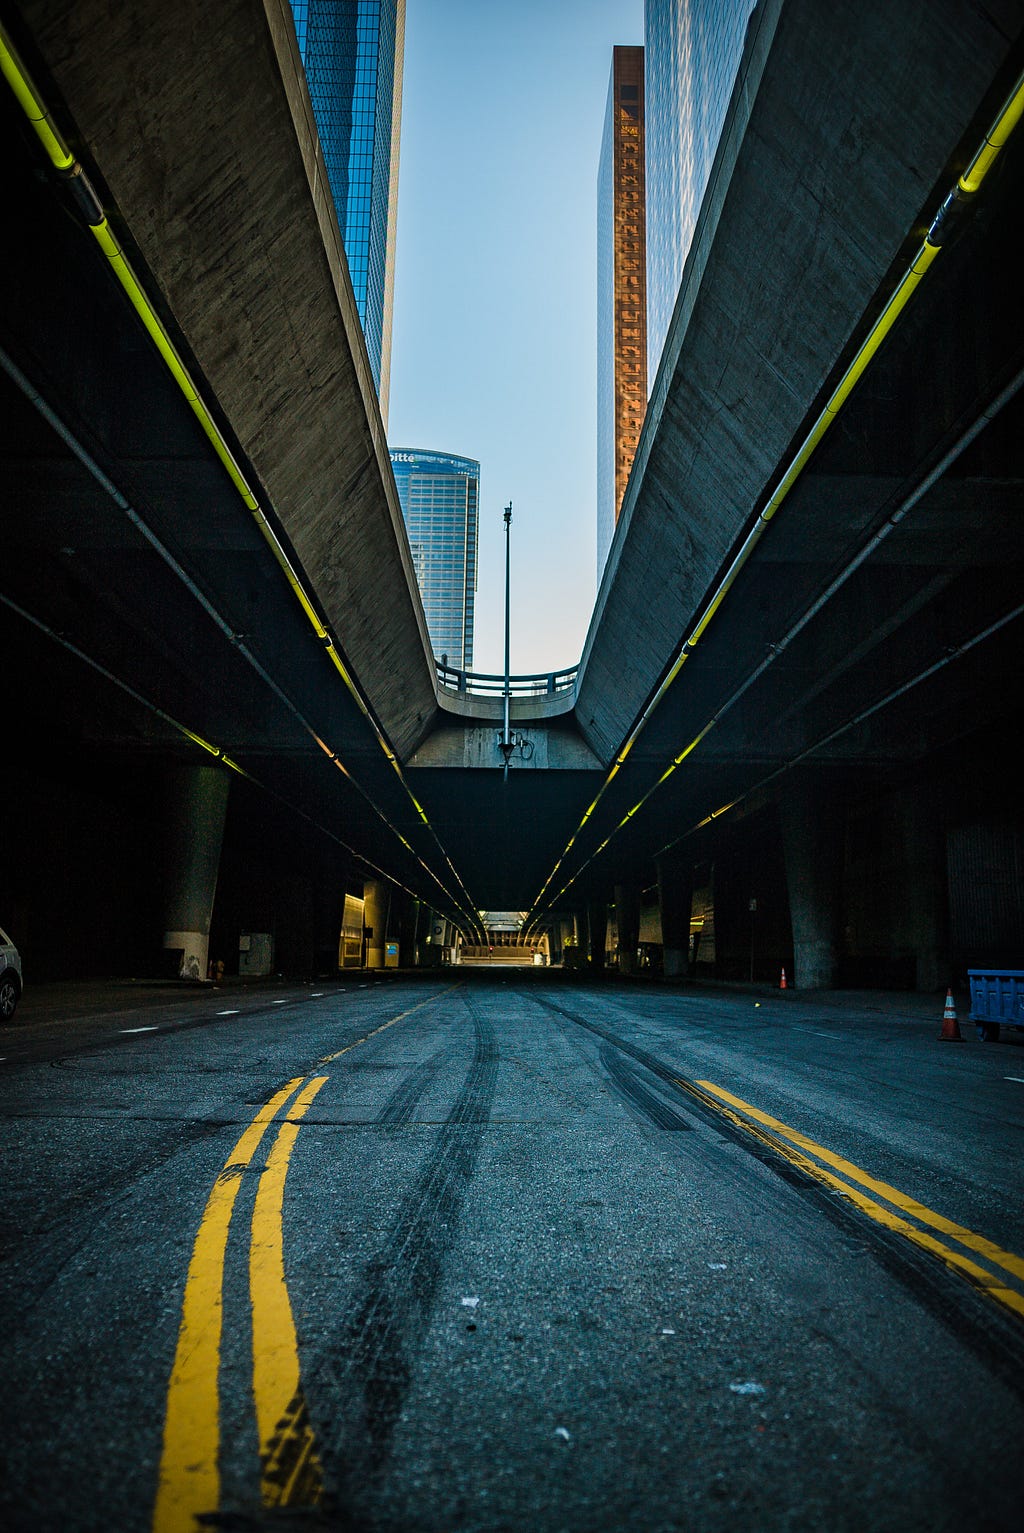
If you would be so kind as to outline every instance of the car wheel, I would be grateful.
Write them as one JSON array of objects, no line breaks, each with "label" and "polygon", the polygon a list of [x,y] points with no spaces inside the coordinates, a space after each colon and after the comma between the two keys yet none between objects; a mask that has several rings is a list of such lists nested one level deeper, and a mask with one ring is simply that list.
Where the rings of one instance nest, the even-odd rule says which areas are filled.
[{"label": "car wheel", "polygon": [[11,974],[6,974],[0,980],[0,1021],[5,1022],[10,1020],[14,1015],[19,997],[19,991],[16,979]]}]

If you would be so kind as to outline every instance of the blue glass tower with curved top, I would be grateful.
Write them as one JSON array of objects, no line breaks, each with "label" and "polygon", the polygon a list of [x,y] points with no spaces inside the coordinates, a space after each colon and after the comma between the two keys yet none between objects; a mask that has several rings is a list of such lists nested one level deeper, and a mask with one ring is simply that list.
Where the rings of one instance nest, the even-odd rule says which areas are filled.
[{"label": "blue glass tower with curved top", "polygon": [[433,649],[436,657],[454,669],[473,669],[474,613],[477,574],[480,462],[439,452],[395,448],[390,455]]},{"label": "blue glass tower with curved top", "polygon": [[389,389],[394,260],[405,17],[405,0],[290,0],[298,42],[371,367],[385,423]]}]

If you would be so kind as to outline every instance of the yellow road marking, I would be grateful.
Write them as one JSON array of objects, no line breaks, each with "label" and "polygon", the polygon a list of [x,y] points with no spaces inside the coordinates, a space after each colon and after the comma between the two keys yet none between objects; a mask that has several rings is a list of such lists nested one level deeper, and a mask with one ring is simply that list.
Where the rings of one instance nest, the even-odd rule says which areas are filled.
[{"label": "yellow road marking", "polygon": [[273,1117],[302,1084],[303,1076],[289,1082],[269,1100],[242,1134],[217,1178],[200,1221],[186,1281],[177,1346],[168,1391],[163,1443],[153,1524],[154,1533],[194,1533],[200,1513],[217,1511],[219,1503],[219,1405],[218,1382],[223,1302],[223,1268],[230,1220],[244,1170],[248,1167]]},{"label": "yellow road marking", "polygon": [[[794,1130],[707,1080],[692,1083],[679,1079],[676,1084],[813,1177],[840,1192],[877,1223],[900,1234],[962,1274],[992,1298],[1020,1315],[1024,1315],[1024,1298],[1001,1282],[999,1278],[885,1207],[774,1136],[786,1138],[841,1171],[847,1178],[871,1189],[920,1220],[950,1236],[1015,1275],[1024,1274],[1024,1260],[930,1210]],[[754,1124],[762,1125],[772,1133],[765,1133]],[[724,1105],[730,1102],[738,1111]]]},{"label": "yellow road marking", "polygon": [[307,1085],[286,1114],[260,1180],[253,1211],[250,1257],[250,1287],[253,1333],[253,1388],[262,1469],[261,1492],[264,1506],[312,1504],[319,1500],[323,1481],[301,1389],[297,1338],[285,1277],[283,1243],[283,1200],[289,1160],[299,1132],[299,1122],[328,1078],[321,1075]]},{"label": "yellow road marking", "polygon": [[1024,1278],[1024,1259],[999,1247],[987,1239],[929,1209],[917,1200],[882,1182],[793,1129],[739,1099],[724,1089],[706,1081],[697,1081],[697,1085],[729,1102],[751,1117],[780,1134],[923,1223],[947,1235],[1018,1277]]},{"label": "yellow road marking", "polygon": [[[168,1389],[163,1442],[152,1533],[197,1533],[200,1516],[219,1509],[219,1372],[223,1309],[223,1274],[229,1227],[241,1179],[272,1120],[307,1077],[297,1077],[286,1085],[259,1111],[237,1143],[216,1180],[200,1222],[187,1275],[176,1352]],[[462,981],[410,1008],[319,1062],[330,1063],[461,985]],[[289,1121],[302,1116],[325,1077],[308,1084],[287,1115]],[[271,1158],[280,1147],[283,1161],[273,1160],[282,1183],[294,1140],[280,1144],[280,1134]],[[260,1444],[265,1450],[280,1418],[276,1419],[267,1433],[260,1424]],[[289,1425],[288,1443],[302,1432],[298,1418]],[[291,1336],[295,1336],[286,1289],[282,1290]],[[272,1337],[278,1329],[278,1321],[269,1322],[264,1334]],[[257,1400],[271,1398],[261,1383]],[[297,1494],[300,1483],[292,1477],[291,1494]],[[254,1359],[254,1392],[257,1387]]]},{"label": "yellow road marking", "polygon": [[459,981],[441,992],[428,998],[376,1028],[344,1048],[328,1055],[319,1060],[320,1065],[331,1063],[365,1042],[426,1006],[461,987],[463,982]]}]

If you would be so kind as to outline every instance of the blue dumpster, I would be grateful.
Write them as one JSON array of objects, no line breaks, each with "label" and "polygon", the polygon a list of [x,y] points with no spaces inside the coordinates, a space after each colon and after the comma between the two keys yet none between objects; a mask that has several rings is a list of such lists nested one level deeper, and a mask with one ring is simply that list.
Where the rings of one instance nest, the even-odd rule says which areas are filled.
[{"label": "blue dumpster", "polygon": [[972,970],[968,971],[971,1004],[970,1019],[975,1022],[979,1038],[983,1041],[998,1041],[1001,1025],[1024,1029],[1024,970]]}]

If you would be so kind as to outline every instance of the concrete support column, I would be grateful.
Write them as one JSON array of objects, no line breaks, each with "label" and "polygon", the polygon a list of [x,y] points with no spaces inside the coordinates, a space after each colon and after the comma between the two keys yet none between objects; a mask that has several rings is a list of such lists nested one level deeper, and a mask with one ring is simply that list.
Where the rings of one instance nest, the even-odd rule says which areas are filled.
[{"label": "concrete support column", "polygon": [[916,957],[916,990],[926,993],[937,992],[951,982],[945,830],[936,794],[926,785],[901,792],[896,806],[902,828],[904,866],[906,870],[903,907],[905,944]]},{"label": "concrete support column", "polygon": [[348,869],[345,863],[332,856],[323,856],[314,870],[314,973],[330,974],[337,965],[339,937],[343,922],[346,877]]},{"label": "concrete support column", "polygon": [[659,859],[657,866],[663,949],[663,974],[668,978],[685,976],[689,969],[689,944],[693,886],[692,862],[688,859],[666,858]]},{"label": "concrete support column", "polygon": [[638,889],[631,885],[615,885],[616,920],[618,936],[619,972],[625,975],[636,973],[640,918],[640,894]]},{"label": "concrete support column", "polygon": [[225,768],[205,765],[174,768],[168,772],[166,785],[167,841],[165,868],[163,949],[178,956],[173,962],[180,977],[199,981],[207,979],[210,929],[226,815],[230,775]]},{"label": "concrete support column", "polygon": [[603,972],[605,965],[605,953],[607,934],[607,906],[604,899],[592,899],[587,904],[587,930],[588,968],[595,972]]},{"label": "concrete support column", "polygon": [[433,930],[437,917],[432,908],[424,903],[421,907],[417,938],[420,964],[427,967],[435,966],[436,960],[437,944],[441,940],[434,936]]},{"label": "concrete support column", "polygon": [[826,988],[834,986],[837,970],[842,854],[838,823],[829,796],[814,785],[796,782],[779,804],[793,943],[793,975],[788,976],[790,983],[801,989]]},{"label": "concrete support column", "polygon": [[421,924],[419,928],[419,948],[420,962],[423,966],[433,968],[439,966],[443,947],[444,923],[441,917],[430,906],[422,905],[421,910]]},{"label": "concrete support column", "polygon": [[274,970],[294,976],[311,976],[315,971],[315,891],[312,877],[306,871],[290,871],[279,876],[276,891],[275,949]]},{"label": "concrete support column", "polygon": [[366,967],[370,969],[380,969],[385,967],[385,932],[388,903],[387,889],[379,880],[367,880],[364,884],[364,928],[366,935]]},{"label": "concrete support column", "polygon": [[420,918],[421,902],[411,897],[407,897],[402,901],[400,922],[398,931],[399,953],[399,965],[404,968],[411,968],[419,964],[417,935]]},{"label": "concrete support column", "polygon": [[557,928],[557,943],[549,942],[549,963],[564,963],[567,944],[574,940],[576,924],[574,915],[562,919]]},{"label": "concrete support column", "polygon": [[579,969],[584,966],[587,954],[587,920],[585,906],[573,910],[568,920],[568,933],[566,942],[563,946],[562,962],[569,968]]}]

